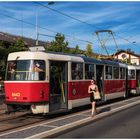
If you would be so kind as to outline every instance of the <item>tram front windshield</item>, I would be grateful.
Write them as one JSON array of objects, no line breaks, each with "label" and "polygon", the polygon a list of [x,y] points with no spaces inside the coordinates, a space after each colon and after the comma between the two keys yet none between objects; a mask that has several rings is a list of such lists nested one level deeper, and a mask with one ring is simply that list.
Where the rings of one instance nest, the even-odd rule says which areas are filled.
[{"label": "tram front windshield", "polygon": [[30,81],[45,80],[45,61],[41,60],[18,60],[14,61],[8,61],[7,69],[6,74],[6,80],[11,81]]}]

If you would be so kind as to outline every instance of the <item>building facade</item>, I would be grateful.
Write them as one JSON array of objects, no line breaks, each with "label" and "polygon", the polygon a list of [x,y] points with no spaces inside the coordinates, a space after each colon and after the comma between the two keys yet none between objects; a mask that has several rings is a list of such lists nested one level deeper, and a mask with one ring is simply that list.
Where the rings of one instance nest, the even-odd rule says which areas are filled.
[{"label": "building facade", "polygon": [[116,58],[123,61],[124,62],[125,62],[135,65],[140,65],[140,55],[139,54],[135,54],[134,52],[129,49],[127,50],[120,50],[115,53],[114,56]]}]

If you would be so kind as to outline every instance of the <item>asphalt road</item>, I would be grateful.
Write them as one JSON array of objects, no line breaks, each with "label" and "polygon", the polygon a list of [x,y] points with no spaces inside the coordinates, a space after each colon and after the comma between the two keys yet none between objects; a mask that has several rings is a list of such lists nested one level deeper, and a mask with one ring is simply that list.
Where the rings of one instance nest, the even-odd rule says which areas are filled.
[{"label": "asphalt road", "polygon": [[89,124],[89,125],[84,126],[62,134],[54,138],[140,138],[140,105],[138,105],[128,109],[112,115],[105,118]]}]

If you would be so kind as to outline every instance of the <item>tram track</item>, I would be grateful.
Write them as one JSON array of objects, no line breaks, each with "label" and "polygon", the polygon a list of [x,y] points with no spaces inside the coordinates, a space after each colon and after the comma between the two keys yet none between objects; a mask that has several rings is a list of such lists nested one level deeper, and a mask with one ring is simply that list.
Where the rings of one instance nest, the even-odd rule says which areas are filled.
[{"label": "tram track", "polygon": [[[6,119],[6,117],[2,119],[0,116],[0,120],[1,125],[0,130],[0,134],[14,130],[16,130],[26,127],[34,125],[38,125],[40,123],[51,121],[61,118],[62,116],[65,117],[72,115],[74,115],[81,112],[86,112],[90,111],[90,107],[85,108],[84,106],[83,109],[79,108],[75,110],[74,110],[71,112],[64,113],[52,115],[45,115],[47,116],[40,115],[36,115],[28,113],[24,113],[22,112],[19,114],[20,113],[10,114],[10,116],[5,115],[7,114],[3,115],[8,117]],[[128,101],[126,100],[124,100],[120,99],[122,100],[115,102],[117,101],[115,101],[108,104],[103,105],[105,106],[98,107],[102,109],[103,108],[106,106],[106,107],[111,106],[112,103],[115,104],[119,104],[119,102],[123,102],[121,103]],[[129,98],[128,100],[132,100],[135,98]],[[139,96],[138,98],[140,98]]]},{"label": "tram track", "polygon": [[14,119],[21,116],[25,114],[25,113],[20,114],[22,113],[15,113],[17,114],[13,113],[11,114],[1,113],[0,116],[0,122],[1,122]]},{"label": "tram track", "polygon": [[[10,118],[0,119],[1,128],[0,126],[0,134],[10,131],[19,129],[29,126],[34,125],[39,123],[43,123],[44,122],[53,120],[62,116],[63,115],[64,115],[63,113],[59,114],[49,115],[42,116],[44,115],[36,115],[29,113],[25,113],[22,115],[18,113],[16,115],[16,112],[14,116],[14,114],[10,114],[13,116],[9,117],[11,116],[8,117]],[[64,114],[67,115],[68,115],[68,113]]]},{"label": "tram track", "polygon": [[53,121],[62,117],[62,116],[64,117],[65,116],[69,116],[71,113],[71,115],[76,113],[75,110],[72,114],[72,112],[66,112],[58,114],[55,114],[51,115],[53,114],[48,115],[50,114],[43,116],[45,115],[37,115],[26,113],[28,114],[24,114],[20,116],[14,115],[16,116],[12,118],[12,117],[8,119],[9,118],[1,120],[0,121],[2,127],[0,127],[0,134],[1,134],[11,131],[21,129],[25,127],[31,126],[33,125],[37,125],[41,123],[43,123],[47,121]]},{"label": "tram track", "polygon": [[25,115],[17,116],[1,120],[0,121],[1,125],[0,129],[0,133],[3,133],[7,131],[12,130],[23,127],[37,123],[44,121],[44,118],[40,117],[42,116],[37,117],[39,116],[34,116],[31,114],[23,114]]},{"label": "tram track", "polygon": [[6,107],[2,106],[1,105],[0,112],[0,122],[9,120],[15,118],[24,114],[26,113],[20,112],[16,112],[15,114],[15,112],[8,114],[6,112]]}]

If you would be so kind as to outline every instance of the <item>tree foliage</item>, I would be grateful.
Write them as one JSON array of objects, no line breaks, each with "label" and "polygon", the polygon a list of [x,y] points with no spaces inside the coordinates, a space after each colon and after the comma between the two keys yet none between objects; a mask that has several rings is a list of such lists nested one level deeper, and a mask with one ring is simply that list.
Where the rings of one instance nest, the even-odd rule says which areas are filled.
[{"label": "tree foliage", "polygon": [[23,51],[27,50],[27,47],[26,49],[25,44],[23,40],[21,39],[17,39],[19,40],[16,40],[14,44],[8,47],[10,48],[7,48],[7,45],[2,41],[0,41],[0,77],[1,75],[4,79],[4,76],[6,68],[6,63],[8,55],[8,54],[12,52]]},{"label": "tree foliage", "polygon": [[28,49],[25,47],[25,44],[23,40],[21,39],[17,39],[14,44],[9,47],[8,50],[9,53],[14,52],[20,51],[24,51]]},{"label": "tree foliage", "polygon": [[46,51],[62,52],[66,53],[67,51],[68,53],[68,47],[67,49],[68,43],[69,42],[65,41],[65,36],[63,34],[59,33],[57,33],[55,37],[55,40],[52,41],[49,47],[46,48]]},{"label": "tree foliage", "polygon": [[6,61],[8,54],[7,49],[6,51],[5,45],[3,41],[0,41],[0,76],[4,78],[6,65]]},{"label": "tree foliage", "polygon": [[80,50],[78,45],[76,45],[76,47],[70,51],[70,53],[75,54],[80,54],[81,52],[81,50]]},{"label": "tree foliage", "polygon": [[87,44],[85,52],[85,55],[89,57],[92,57],[93,52],[92,49],[92,45],[91,44]]}]

